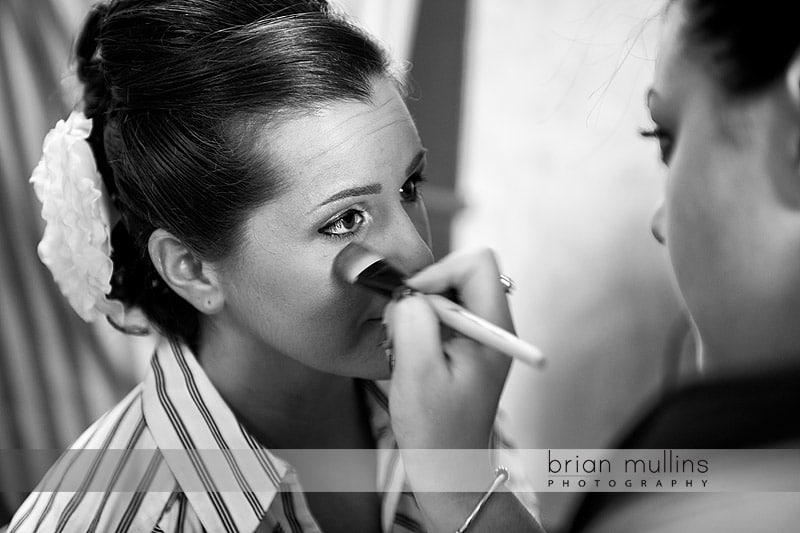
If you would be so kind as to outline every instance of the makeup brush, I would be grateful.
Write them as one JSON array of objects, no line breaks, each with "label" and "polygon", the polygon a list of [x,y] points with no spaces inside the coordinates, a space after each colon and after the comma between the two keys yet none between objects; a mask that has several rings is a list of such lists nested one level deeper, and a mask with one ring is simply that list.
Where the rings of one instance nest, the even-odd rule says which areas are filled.
[{"label": "makeup brush", "polygon": [[[452,329],[477,342],[536,367],[542,367],[545,360],[540,350],[507,331],[476,315],[449,299],[439,294],[425,294],[424,296],[435,311],[440,321]],[[349,283],[364,287],[390,298],[398,291],[406,288],[405,281],[408,276],[388,262],[378,254],[357,243],[350,243],[335,258],[333,268],[335,274]]]}]

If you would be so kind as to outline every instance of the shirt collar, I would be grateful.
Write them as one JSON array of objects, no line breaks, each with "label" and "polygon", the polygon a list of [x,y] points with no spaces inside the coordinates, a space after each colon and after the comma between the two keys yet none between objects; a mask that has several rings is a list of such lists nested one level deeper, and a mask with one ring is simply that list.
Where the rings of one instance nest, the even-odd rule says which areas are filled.
[{"label": "shirt collar", "polygon": [[363,381],[363,387],[366,393],[365,397],[370,414],[372,428],[377,450],[377,486],[382,494],[382,501],[381,510],[383,531],[391,531],[395,515],[402,492],[408,489],[405,482],[405,473],[395,436],[391,428],[388,397],[389,381]]},{"label": "shirt collar", "polygon": [[193,355],[184,347],[174,342],[164,342],[157,348],[144,381],[143,398],[144,416],[156,442],[176,480],[206,529],[214,531],[255,531],[267,511],[290,467],[259,444],[238,421]]},{"label": "shirt collar", "polygon": [[[269,509],[282,483],[296,486],[296,478],[290,465],[259,444],[253,436],[244,428],[211,382],[194,356],[185,346],[165,341],[157,348],[144,381],[143,398],[144,416],[156,442],[176,480],[206,529],[216,531],[255,531]],[[385,532],[391,527],[400,494],[404,487],[404,473],[396,441],[392,431],[388,408],[387,382],[362,381],[363,388],[378,453],[378,489],[383,492],[382,516]]]}]

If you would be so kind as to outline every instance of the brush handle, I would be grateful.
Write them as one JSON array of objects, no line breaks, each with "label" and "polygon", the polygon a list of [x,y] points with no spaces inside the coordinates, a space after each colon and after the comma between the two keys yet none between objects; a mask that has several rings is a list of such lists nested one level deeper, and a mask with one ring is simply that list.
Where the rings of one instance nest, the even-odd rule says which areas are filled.
[{"label": "brush handle", "polygon": [[537,348],[498,326],[478,316],[441,295],[435,294],[424,295],[435,311],[441,322],[469,338],[486,346],[538,368],[544,365],[545,359],[541,351]]}]

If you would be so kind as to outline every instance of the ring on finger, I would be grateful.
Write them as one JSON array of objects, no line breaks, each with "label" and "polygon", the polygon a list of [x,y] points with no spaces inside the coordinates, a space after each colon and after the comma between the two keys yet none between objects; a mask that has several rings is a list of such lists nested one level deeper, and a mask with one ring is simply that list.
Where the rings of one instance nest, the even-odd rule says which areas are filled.
[{"label": "ring on finger", "polygon": [[504,292],[507,294],[512,294],[516,287],[514,281],[508,276],[504,274],[500,274],[499,280],[501,284],[504,288]]}]

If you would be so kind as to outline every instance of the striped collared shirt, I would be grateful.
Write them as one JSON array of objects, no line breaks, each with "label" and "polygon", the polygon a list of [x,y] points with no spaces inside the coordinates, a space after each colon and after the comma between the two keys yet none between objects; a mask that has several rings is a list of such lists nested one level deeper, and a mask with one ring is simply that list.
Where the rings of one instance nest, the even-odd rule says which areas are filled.
[{"label": "striped collared shirt", "polygon": [[[310,511],[294,467],[259,444],[239,422],[187,348],[165,341],[156,351],[145,379],[124,399],[92,425],[57,462],[20,507],[9,526],[9,533],[36,531],[59,532],[252,532],[257,531],[303,533],[321,531]],[[377,472],[383,532],[399,533],[423,531],[421,515],[405,479],[399,451],[390,424],[387,396],[380,382],[363,381],[377,453]],[[536,511],[532,492],[516,492],[532,512]],[[501,449],[503,463],[514,468],[512,458]]]}]

